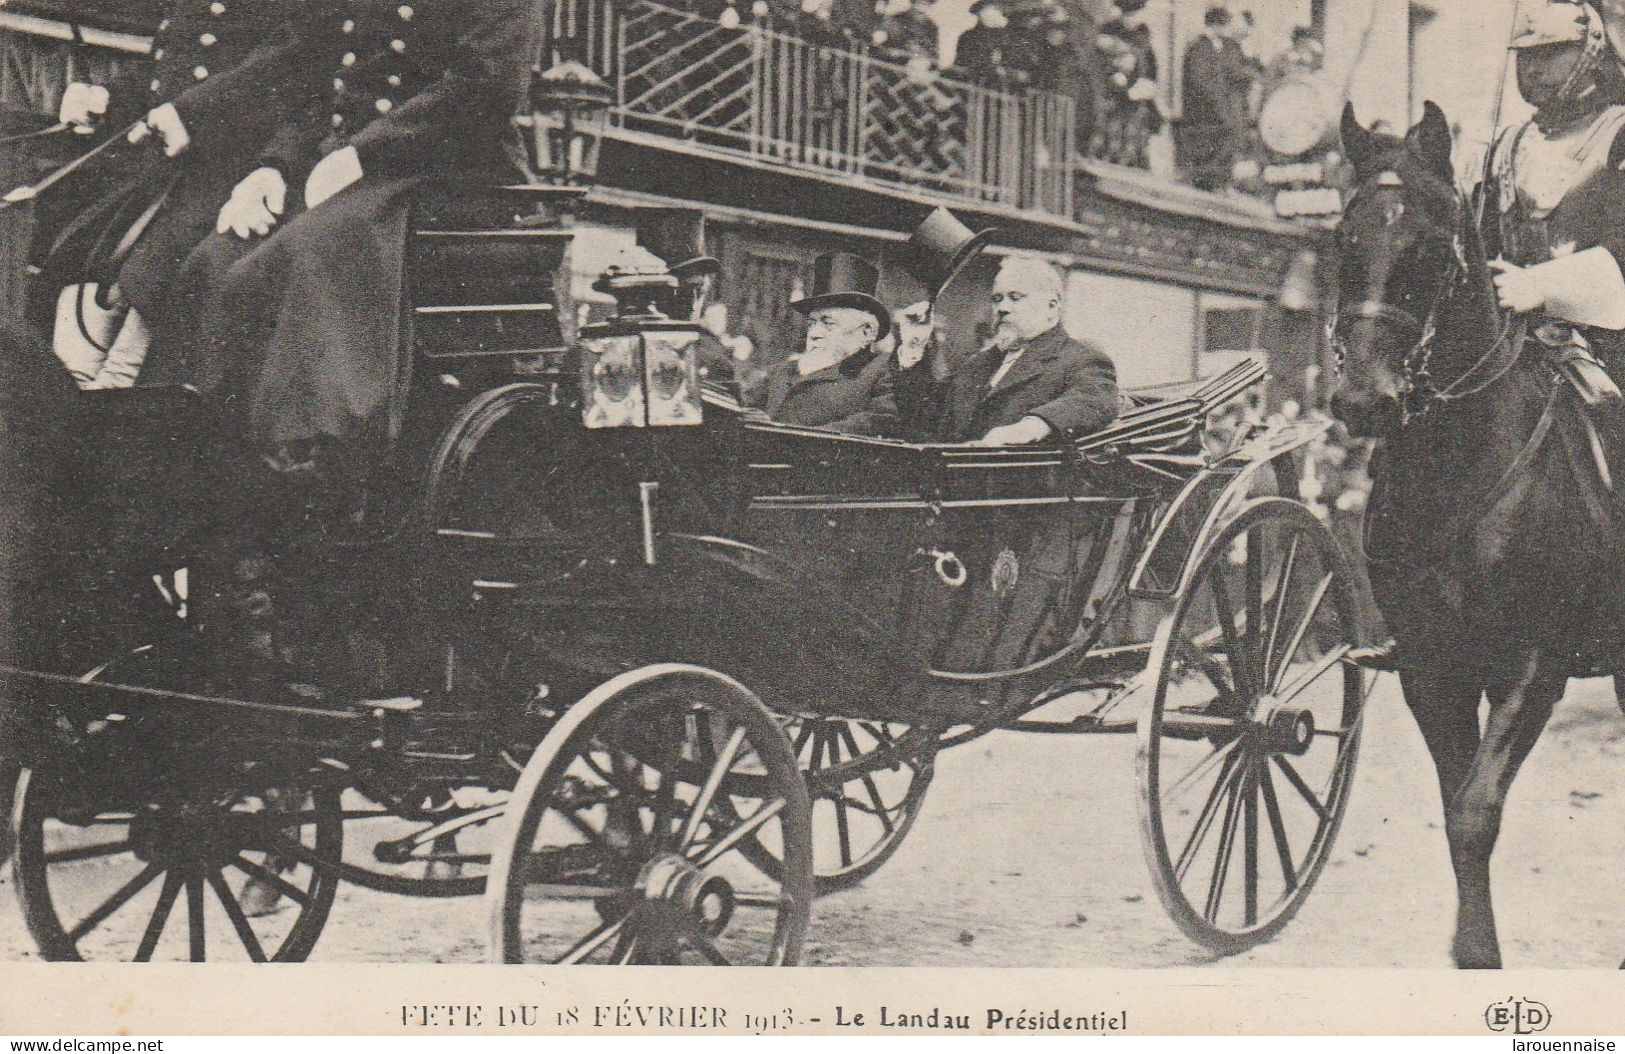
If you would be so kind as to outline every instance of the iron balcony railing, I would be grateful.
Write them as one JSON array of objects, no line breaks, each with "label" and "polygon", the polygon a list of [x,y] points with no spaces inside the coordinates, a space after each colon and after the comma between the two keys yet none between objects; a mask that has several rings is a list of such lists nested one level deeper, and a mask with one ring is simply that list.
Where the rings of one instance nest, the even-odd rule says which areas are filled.
[{"label": "iron balcony railing", "polygon": [[614,123],[621,129],[683,140],[698,147],[857,180],[926,190],[963,199],[1062,216],[1071,216],[1071,161],[1075,157],[1073,100],[1047,92],[1013,94],[938,76],[917,77],[904,65],[883,59],[864,47],[840,48],[813,43],[781,31],[766,20],[729,28],[709,18],[644,0],[559,0],[552,11],[550,47],[591,66],[615,91]]}]

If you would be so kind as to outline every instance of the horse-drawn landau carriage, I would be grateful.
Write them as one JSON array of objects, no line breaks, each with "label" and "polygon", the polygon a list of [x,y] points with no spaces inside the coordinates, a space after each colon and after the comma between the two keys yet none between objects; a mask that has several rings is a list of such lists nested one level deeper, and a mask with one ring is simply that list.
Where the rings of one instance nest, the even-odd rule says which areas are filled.
[{"label": "horse-drawn landau carriage", "polygon": [[[2,669],[5,746],[16,772],[11,828],[16,890],[29,930],[46,958],[303,960],[315,946],[341,881],[410,896],[487,896],[491,953],[498,961],[795,964],[817,893],[851,886],[881,867],[917,820],[940,751],[997,730],[1137,735],[1141,825],[1154,883],[1176,923],[1197,942],[1229,952],[1272,937],[1314,885],[1346,807],[1365,703],[1349,579],[1333,538],[1299,502],[1258,494],[1277,462],[1315,437],[1308,424],[1256,430],[1214,453],[1199,442],[1205,415],[1263,377],[1255,364],[1137,405],[1107,430],[1054,445],[1004,449],[896,442],[779,425],[698,379],[694,325],[630,307],[564,349],[555,283],[568,253],[570,187],[443,188],[418,211],[409,258],[407,420],[352,535],[331,540],[315,580],[346,595],[350,622],[334,630],[347,655],[371,654],[405,690],[381,697],[201,690],[168,680],[189,643],[182,572],[195,539],[167,495],[209,441],[183,391],[83,393],[77,417],[93,440],[145,453],[91,488],[120,544],[78,549],[65,564],[99,560],[56,656]],[[1150,641],[1135,633],[1149,607],[1162,616]],[[66,641],[109,649],[93,661]]]}]

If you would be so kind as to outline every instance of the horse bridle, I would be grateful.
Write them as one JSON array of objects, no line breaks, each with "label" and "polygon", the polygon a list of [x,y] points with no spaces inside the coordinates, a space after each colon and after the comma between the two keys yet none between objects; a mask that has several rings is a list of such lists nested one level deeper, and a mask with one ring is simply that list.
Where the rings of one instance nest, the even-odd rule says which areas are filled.
[{"label": "horse bridle", "polygon": [[1435,383],[1430,368],[1437,332],[1437,317],[1447,295],[1464,281],[1468,268],[1465,249],[1459,236],[1452,240],[1452,265],[1422,318],[1403,308],[1369,297],[1346,309],[1336,303],[1327,322],[1327,338],[1336,355],[1336,368],[1340,374],[1346,361],[1347,347],[1345,324],[1352,319],[1399,326],[1413,339],[1403,357],[1398,400],[1401,428],[1436,407],[1476,395],[1502,379],[1517,362],[1522,341],[1509,341],[1514,329],[1514,316],[1502,313],[1500,331],[1486,353],[1456,379],[1440,389]]}]

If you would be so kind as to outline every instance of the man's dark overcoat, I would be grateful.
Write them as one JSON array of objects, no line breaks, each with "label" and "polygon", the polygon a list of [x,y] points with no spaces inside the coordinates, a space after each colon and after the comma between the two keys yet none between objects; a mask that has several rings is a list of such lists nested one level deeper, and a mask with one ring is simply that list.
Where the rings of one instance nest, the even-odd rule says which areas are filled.
[{"label": "man's dark overcoat", "polygon": [[[107,226],[108,245],[115,244],[126,231],[120,228],[168,187],[167,198],[117,273],[124,297],[156,329],[159,345],[142,379],[163,383],[175,360],[166,344],[190,325],[191,293],[175,281],[191,251],[213,231],[220,210],[271,134],[312,99],[318,80],[306,65],[313,35],[336,17],[336,0],[175,0],[154,32],[151,64],[136,65],[108,86],[110,106],[101,126],[105,134],[119,134],[158,105],[173,103],[191,137],[191,145],[175,160],[141,156],[131,172],[112,179],[91,180],[80,195],[65,187],[87,227]],[[121,199],[131,203],[115,216],[99,213],[97,205]],[[59,273],[56,280],[72,281],[91,276]],[[129,149],[121,157],[139,156]]]},{"label": "man's dark overcoat", "polygon": [[1083,434],[1103,427],[1115,419],[1120,409],[1114,364],[1103,351],[1069,337],[1059,325],[1034,338],[996,386],[988,385],[1005,358],[1003,351],[987,349],[971,357],[950,379],[937,435],[944,441],[961,442],[979,439],[991,429],[1015,423],[1028,416],[1042,417],[1057,433]]},{"label": "man's dark overcoat", "polygon": [[870,352],[857,354],[835,365],[800,376],[793,361],[787,360],[768,370],[759,403],[773,419],[783,423],[867,435],[893,435],[898,427],[898,413],[894,390],[893,370],[891,357]]},{"label": "man's dark overcoat", "polygon": [[268,238],[246,244],[220,235],[202,245],[187,266],[207,269],[236,254],[209,327],[210,360],[199,375],[199,386],[225,400],[242,400],[247,440],[264,451],[316,440],[375,440],[398,429],[400,407],[404,248],[409,207],[415,195],[434,180],[514,182],[521,174],[522,154],[511,119],[523,104],[540,24],[533,0],[349,0],[346,19],[321,50],[330,61],[331,97],[277,135],[261,159],[280,168],[297,187],[322,158],[346,147],[356,148],[364,178],[316,208],[293,216]]}]

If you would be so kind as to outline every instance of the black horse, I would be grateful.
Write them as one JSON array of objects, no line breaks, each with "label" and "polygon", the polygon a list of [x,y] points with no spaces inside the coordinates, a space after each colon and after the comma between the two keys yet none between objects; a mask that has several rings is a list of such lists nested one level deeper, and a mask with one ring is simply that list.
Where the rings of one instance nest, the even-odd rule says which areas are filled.
[{"label": "black horse", "polygon": [[[1372,581],[1383,614],[1396,634],[1403,690],[1437,768],[1458,895],[1453,957],[1461,968],[1496,968],[1501,962],[1491,899],[1489,867],[1508,790],[1572,677],[1614,669],[1625,598],[1603,453],[1611,447],[1609,421],[1589,422],[1575,391],[1528,332],[1528,319],[1500,311],[1487,258],[1499,234],[1453,181],[1451,134],[1443,112],[1429,101],[1423,119],[1401,139],[1369,132],[1346,109],[1341,133],[1358,182],[1338,227],[1339,302],[1333,337],[1343,366],[1332,409],[1355,433],[1381,438],[1365,537]],[[1480,722],[1480,697],[1488,698],[1488,715]]]}]

